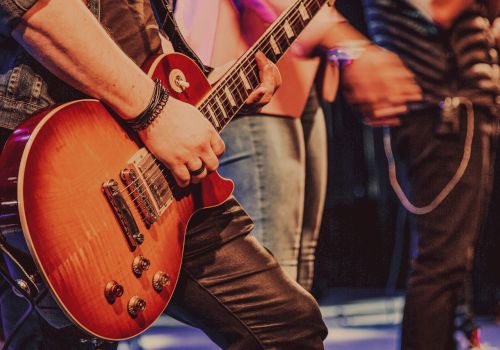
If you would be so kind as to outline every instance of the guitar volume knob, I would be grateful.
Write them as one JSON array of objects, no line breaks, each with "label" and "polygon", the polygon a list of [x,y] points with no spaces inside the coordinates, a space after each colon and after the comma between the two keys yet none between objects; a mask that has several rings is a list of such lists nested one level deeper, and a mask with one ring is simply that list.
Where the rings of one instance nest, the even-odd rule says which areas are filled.
[{"label": "guitar volume knob", "polygon": [[124,291],[124,289],[122,285],[115,281],[111,281],[106,284],[105,289],[105,296],[109,303],[114,303],[115,299],[122,296]]},{"label": "guitar volume knob", "polygon": [[141,276],[143,272],[149,269],[151,264],[150,260],[141,255],[135,257],[132,263],[132,269],[134,274],[139,277]]},{"label": "guitar volume knob", "polygon": [[146,306],[146,301],[143,299],[137,296],[133,296],[129,301],[128,303],[128,307],[127,308],[130,315],[134,318],[138,316],[139,312],[141,312],[145,310]]},{"label": "guitar volume knob", "polygon": [[135,242],[139,245],[141,245],[144,241],[144,234],[143,234],[139,232],[138,233],[133,235],[133,238]]},{"label": "guitar volume knob", "polygon": [[159,271],[157,272],[156,272],[153,278],[153,288],[158,292],[162,291],[162,289],[166,286],[170,285],[170,278],[169,274],[162,272],[164,271]]}]

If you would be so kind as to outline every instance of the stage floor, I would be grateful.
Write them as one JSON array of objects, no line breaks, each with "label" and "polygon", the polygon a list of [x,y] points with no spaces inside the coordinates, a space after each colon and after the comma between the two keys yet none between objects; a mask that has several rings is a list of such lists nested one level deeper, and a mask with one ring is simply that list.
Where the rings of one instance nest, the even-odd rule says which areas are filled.
[{"label": "stage floor", "polygon": [[[334,290],[325,299],[320,302],[322,314],[329,329],[329,334],[325,342],[326,349],[331,350],[398,350],[399,331],[404,303],[403,296],[383,297],[376,292],[370,291]],[[118,350],[214,350],[218,349],[200,330],[184,325],[166,316],[160,318],[155,325],[138,338],[128,343],[120,343]],[[481,317],[478,321],[481,326],[482,350],[500,350],[500,326],[495,324],[492,320]],[[461,335],[457,334],[459,340]]]}]

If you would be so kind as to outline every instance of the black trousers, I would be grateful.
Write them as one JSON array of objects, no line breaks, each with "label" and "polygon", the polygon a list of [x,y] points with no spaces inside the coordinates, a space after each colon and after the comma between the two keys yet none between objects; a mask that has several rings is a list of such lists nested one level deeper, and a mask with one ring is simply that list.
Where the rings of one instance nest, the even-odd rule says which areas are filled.
[{"label": "black trousers", "polygon": [[[167,309],[168,313],[182,321],[201,329],[221,348],[234,350],[271,349],[323,349],[323,341],[327,333],[318,305],[311,295],[285,274],[270,252],[263,248],[250,233],[253,223],[235,199],[231,199],[221,206],[204,210],[193,217],[188,230],[181,275],[171,303]],[[79,341],[86,336],[72,326],[58,330],[34,313],[16,338],[11,349],[48,349],[52,350],[69,349],[76,350],[93,349],[90,343]],[[8,335],[24,308],[24,301],[13,294],[7,287],[0,296],[1,312],[4,329]],[[116,344],[104,344],[104,349],[116,349]]]},{"label": "black trousers", "polygon": [[[488,199],[492,167],[491,163],[495,144],[490,132],[496,121],[476,109],[475,116],[475,128],[470,161],[461,181],[439,207],[428,214],[415,216],[416,228],[418,240],[417,252],[412,262],[412,269],[408,283],[402,330],[402,350],[443,350],[454,349],[454,322],[456,305],[463,299],[464,290],[470,277],[475,242],[478,235]],[[443,188],[455,174],[463,155],[466,124],[465,115],[461,116],[461,129],[459,135],[439,135],[435,132],[439,119],[439,112],[433,109],[414,114],[404,119],[402,125],[391,131],[393,144],[398,158],[405,163],[411,196],[416,206],[427,205]]]}]

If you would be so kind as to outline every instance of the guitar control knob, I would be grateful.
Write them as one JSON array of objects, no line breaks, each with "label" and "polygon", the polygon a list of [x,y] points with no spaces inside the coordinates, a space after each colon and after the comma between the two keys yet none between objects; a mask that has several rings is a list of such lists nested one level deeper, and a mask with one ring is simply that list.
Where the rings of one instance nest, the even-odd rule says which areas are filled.
[{"label": "guitar control knob", "polygon": [[143,299],[137,296],[133,296],[129,301],[127,306],[129,314],[134,318],[138,316],[138,313],[144,311],[146,307],[146,301]]},{"label": "guitar control knob", "polygon": [[124,289],[122,285],[115,281],[111,281],[106,284],[105,289],[105,296],[109,303],[114,303],[115,299],[122,296],[124,291]]},{"label": "guitar control knob", "polygon": [[153,278],[153,288],[158,292],[162,291],[163,287],[170,285],[170,276],[162,271],[157,271],[159,272],[156,272]]},{"label": "guitar control knob", "polygon": [[137,277],[141,276],[143,272],[149,269],[151,264],[149,259],[148,259],[141,255],[135,257],[132,263],[132,268],[133,272]]},{"label": "guitar control knob", "polygon": [[133,235],[133,238],[137,244],[141,245],[144,241],[144,234],[143,234],[139,232],[138,233]]}]

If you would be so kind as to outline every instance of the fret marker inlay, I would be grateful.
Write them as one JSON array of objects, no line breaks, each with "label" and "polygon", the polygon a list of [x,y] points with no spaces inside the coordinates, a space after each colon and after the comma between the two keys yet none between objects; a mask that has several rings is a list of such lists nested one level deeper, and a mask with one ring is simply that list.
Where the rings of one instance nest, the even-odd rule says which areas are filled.
[{"label": "fret marker inlay", "polygon": [[217,96],[216,95],[216,100],[219,107],[223,114],[225,119],[227,119],[227,113],[219,97]]},{"label": "fret marker inlay", "polygon": [[284,27],[284,29],[288,38],[290,39],[294,37],[295,35],[292,28],[291,27],[288,21],[289,20],[285,20]]},{"label": "fret marker inlay", "polygon": [[244,85],[247,90],[251,90],[251,86],[246,76],[242,70],[240,70],[239,73],[239,75]]},{"label": "fret marker inlay", "polygon": [[218,120],[212,108],[208,105],[207,104],[207,108],[210,115],[210,119],[212,120],[214,125],[217,127],[221,126],[220,125]]},{"label": "fret marker inlay", "polygon": [[279,55],[281,52],[280,48],[279,48],[275,39],[274,36],[271,35],[270,39],[270,43],[275,54],[275,55]]},{"label": "fret marker inlay", "polygon": [[224,90],[225,93],[227,98],[230,103],[232,107],[236,107],[236,103],[228,87],[226,86]]},{"label": "fret marker inlay", "polygon": [[306,8],[302,2],[299,6],[299,11],[301,15],[303,20],[305,21],[309,19],[310,17],[308,12]]}]

